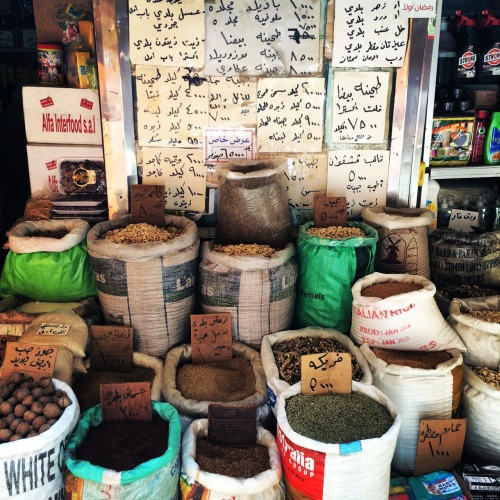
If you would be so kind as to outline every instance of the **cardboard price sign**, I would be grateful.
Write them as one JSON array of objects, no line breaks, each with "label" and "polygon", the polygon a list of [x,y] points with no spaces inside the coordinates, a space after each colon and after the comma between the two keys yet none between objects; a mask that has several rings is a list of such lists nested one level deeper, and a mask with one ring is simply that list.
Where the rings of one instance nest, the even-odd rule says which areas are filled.
[{"label": "cardboard price sign", "polygon": [[315,196],[314,201],[314,227],[345,226],[347,225],[347,218],[346,197],[337,197]]},{"label": "cardboard price sign", "polygon": [[5,354],[8,341],[9,342],[17,342],[17,341],[19,337],[18,337],[11,335],[1,335],[0,338],[0,366],[1,366],[5,358]]},{"label": "cardboard price sign", "polygon": [[91,367],[96,370],[118,372],[130,372],[133,367],[133,327],[129,326],[104,326],[92,325],[90,339]]},{"label": "cardboard price sign", "polygon": [[2,378],[7,378],[11,373],[16,372],[23,373],[28,377],[32,377],[36,381],[52,378],[54,368],[57,354],[57,347],[26,344],[21,344],[17,342],[7,342],[6,347],[4,361],[2,367]]},{"label": "cardboard price sign", "polygon": [[255,445],[257,441],[257,428],[256,405],[250,405],[238,407],[228,406],[221,404],[210,404],[208,408],[208,441],[213,444],[240,447],[246,447]]},{"label": "cardboard price sign", "polygon": [[479,213],[471,211],[464,210],[452,209],[448,228],[463,232],[473,232],[473,227],[479,227]]},{"label": "cardboard price sign", "polygon": [[334,393],[349,394],[352,390],[352,374],[351,355],[347,353],[328,352],[301,356],[301,390],[303,394],[325,394]]},{"label": "cardboard price sign", "polygon": [[103,421],[107,422],[136,420],[139,421],[152,421],[151,391],[149,382],[130,382],[132,383],[112,384],[100,384],[100,399],[102,407],[102,411]]},{"label": "cardboard price sign", "polygon": [[461,461],[466,429],[466,419],[445,419],[443,420],[421,420],[417,448],[417,454],[415,468],[415,475],[421,475],[430,472],[442,469],[447,470],[452,470],[456,464]]},{"label": "cardboard price sign", "polygon": [[192,363],[198,363],[227,361],[233,358],[232,349],[231,320],[229,313],[215,313],[213,314],[207,314],[191,315],[191,337]]},{"label": "cardboard price sign", "polygon": [[165,185],[149,185],[141,184],[131,186],[131,215],[130,219],[132,223],[146,223],[163,227],[165,224]]}]

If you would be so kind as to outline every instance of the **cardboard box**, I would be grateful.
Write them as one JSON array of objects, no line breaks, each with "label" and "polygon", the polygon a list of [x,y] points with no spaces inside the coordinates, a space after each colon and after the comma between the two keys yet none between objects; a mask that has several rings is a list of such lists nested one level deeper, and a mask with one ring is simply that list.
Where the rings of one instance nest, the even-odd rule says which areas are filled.
[{"label": "cardboard box", "polygon": [[434,117],[433,120],[430,153],[430,166],[436,166],[467,165],[471,156],[473,143],[474,116],[463,116],[451,117],[446,116],[442,117]]},{"label": "cardboard box", "polygon": [[23,86],[23,103],[26,137],[29,143],[102,145],[102,138],[101,119],[98,90],[89,89],[80,89],[76,88],[43,86]]},{"label": "cardboard box", "polygon": [[474,96],[475,108],[492,108],[496,106],[498,101],[498,91],[494,90],[474,90]]},{"label": "cardboard box", "polygon": [[[76,20],[66,13],[68,5],[68,1],[58,0],[33,0],[33,5],[35,21],[37,39],[39,43],[61,43],[63,40],[63,32],[66,28],[66,22]],[[92,0],[75,0],[70,3],[78,10],[92,14]]]},{"label": "cardboard box", "polygon": [[59,193],[59,173],[57,168],[58,160],[79,158],[88,159],[104,159],[103,147],[99,146],[59,145],[35,144],[27,144],[27,151],[29,175],[31,194],[41,193],[46,196],[53,194]]}]

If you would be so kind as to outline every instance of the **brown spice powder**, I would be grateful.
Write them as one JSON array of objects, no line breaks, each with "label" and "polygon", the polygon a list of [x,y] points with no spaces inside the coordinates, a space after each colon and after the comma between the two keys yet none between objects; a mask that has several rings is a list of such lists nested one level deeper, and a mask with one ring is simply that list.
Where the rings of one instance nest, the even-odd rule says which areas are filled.
[{"label": "brown spice powder", "polygon": [[369,286],[365,288],[361,291],[361,296],[371,297],[375,297],[379,298],[384,299],[388,297],[411,292],[419,290],[423,288],[420,284],[408,282],[384,282]]},{"label": "brown spice powder", "polygon": [[256,390],[256,381],[251,363],[246,359],[239,357],[235,357],[225,362],[195,364],[187,363],[178,368],[176,378],[177,388],[184,398],[199,401],[228,402],[240,401],[255,394]]},{"label": "brown spice powder", "polygon": [[196,455],[195,459],[201,470],[212,473],[238,478],[251,478],[262,472],[270,469],[269,448],[259,445],[243,448],[238,448],[227,446],[223,446],[210,443],[206,438],[198,438],[196,446]]},{"label": "brown spice powder", "polygon": [[414,368],[431,369],[436,369],[438,365],[447,361],[453,357],[452,354],[446,351],[401,351],[397,350],[372,347],[372,350],[376,357],[384,361],[388,364],[393,364],[402,366],[406,366]]}]

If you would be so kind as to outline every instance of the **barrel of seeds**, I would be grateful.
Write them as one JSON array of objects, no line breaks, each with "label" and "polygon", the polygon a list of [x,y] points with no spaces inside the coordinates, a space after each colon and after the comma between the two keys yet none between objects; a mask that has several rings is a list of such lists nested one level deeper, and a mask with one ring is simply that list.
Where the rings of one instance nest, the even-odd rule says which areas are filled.
[{"label": "barrel of seeds", "polygon": [[448,321],[458,334],[467,348],[467,352],[463,354],[464,360],[468,365],[477,366],[484,366],[496,370],[500,369],[500,295],[467,299],[453,299],[450,306]]},{"label": "barrel of seeds", "polygon": [[169,348],[190,339],[190,314],[194,312],[196,297],[197,261],[199,250],[199,238],[196,224],[185,217],[165,216],[165,228],[142,224],[130,224],[130,215],[98,224],[89,231],[87,242],[98,290],[98,295],[106,322],[117,325],[132,325],[134,329],[134,346],[136,351],[163,358]]},{"label": "barrel of seeds", "polygon": [[354,282],[365,275],[373,272],[376,247],[378,236],[376,231],[365,223],[349,222],[347,227],[334,226],[329,228],[315,228],[313,221],[300,226],[297,241],[297,251],[299,266],[295,312],[295,327],[319,326],[338,330],[343,333],[348,333],[351,323],[352,298],[351,289]]},{"label": "barrel of seeds", "polygon": [[420,423],[421,419],[448,419],[455,416],[460,402],[463,376],[463,357],[457,349],[446,351],[406,351],[378,348],[370,348],[367,344],[363,344],[360,349],[370,365],[373,377],[373,384],[395,404],[402,421],[392,465],[401,475],[413,475],[415,465]]},{"label": "barrel of seeds", "polygon": [[436,288],[432,282],[419,275],[373,273],[355,282],[353,289],[351,337],[357,344],[366,343],[371,346],[402,350],[442,350],[456,348],[463,352],[466,348],[460,338],[446,321],[440,312],[434,299]]},{"label": "barrel of seeds", "polygon": [[288,499],[343,500],[350,498],[377,500],[388,500],[391,464],[401,423],[401,419],[394,405],[380,390],[370,385],[353,382],[353,392],[349,394],[303,395],[299,383],[292,386],[279,396],[277,415],[277,439],[282,461]]},{"label": "barrel of seeds", "polygon": [[282,478],[282,469],[280,455],[276,441],[272,433],[257,424],[257,441],[255,445],[246,447],[223,446],[211,443],[207,440],[208,432],[208,419],[198,419],[193,421],[185,433],[182,440],[182,465],[180,479],[180,486],[182,499],[204,498],[230,498],[236,500],[277,500],[285,498],[285,490]]},{"label": "barrel of seeds", "polygon": [[488,369],[483,367],[464,367],[464,377],[465,383],[462,396],[462,409],[463,417],[467,419],[467,426],[464,447],[464,451],[474,459],[481,463],[500,463],[500,427],[498,423],[500,419],[500,371]]},{"label": "barrel of seeds", "polygon": [[429,279],[430,275],[427,227],[432,220],[432,213],[429,209],[411,208],[401,208],[395,209],[387,207],[372,207],[363,209],[362,216],[364,221],[377,229],[379,236],[375,265],[375,270],[379,272],[399,274],[403,273],[419,275]]},{"label": "barrel of seeds", "polygon": [[297,278],[297,264],[294,258],[295,248],[290,242],[284,249],[274,248],[268,245],[243,244],[235,245],[223,245],[205,242],[201,250],[202,260],[199,267],[200,294],[199,299],[202,312],[206,313],[229,312],[231,316],[231,331],[233,338],[258,350],[265,335],[292,327],[295,299],[295,286]]},{"label": "barrel of seeds", "polygon": [[267,382],[267,388],[270,404],[276,416],[276,406],[279,395],[301,379],[301,356],[327,352],[341,352],[350,353],[352,365],[352,379],[357,382],[372,384],[371,370],[363,354],[346,335],[332,329],[324,329],[320,327],[308,327],[297,330],[288,330],[265,336],[262,341],[261,352],[261,358]]}]

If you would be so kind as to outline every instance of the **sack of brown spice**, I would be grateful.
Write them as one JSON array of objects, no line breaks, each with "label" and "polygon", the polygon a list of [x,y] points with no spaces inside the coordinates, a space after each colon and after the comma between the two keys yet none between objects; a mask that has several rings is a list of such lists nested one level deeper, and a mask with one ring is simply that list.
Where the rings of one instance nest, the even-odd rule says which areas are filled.
[{"label": "sack of brown spice", "polygon": [[465,363],[474,366],[484,366],[494,369],[500,369],[500,294],[495,296],[464,299],[453,299],[450,306],[448,321],[460,337],[468,351],[463,354]]},{"label": "sack of brown spice", "polygon": [[346,352],[351,353],[353,380],[368,384],[372,384],[372,377],[370,368],[362,352],[355,345],[348,336],[332,329],[324,329],[320,327],[307,327],[302,329],[283,331],[268,335],[262,338],[261,354],[262,362],[267,382],[267,389],[273,413],[276,414],[276,405],[279,395],[292,385],[300,381],[301,369],[301,363],[300,359],[302,355],[326,352]]},{"label": "sack of brown spice", "polygon": [[[285,490],[282,478],[282,468],[280,456],[276,441],[272,433],[257,424],[257,439],[255,447],[245,448],[223,447],[206,443],[205,439],[208,435],[208,419],[197,419],[192,422],[182,438],[182,462],[180,478],[180,488],[183,500],[193,498],[196,492],[196,498],[231,498],[235,500],[276,500],[285,498]],[[201,462],[200,438],[208,449]],[[266,467],[256,460],[264,455],[267,460]],[[255,453],[262,448],[261,453]],[[208,466],[202,466],[206,462]]]},{"label": "sack of brown spice", "polygon": [[371,346],[401,350],[431,350],[438,351],[455,348],[465,352],[466,348],[460,338],[443,317],[438,308],[434,298],[436,288],[433,283],[421,276],[405,274],[392,274],[372,273],[356,282],[352,288],[353,303],[352,310],[351,338],[358,344],[366,343]]}]

